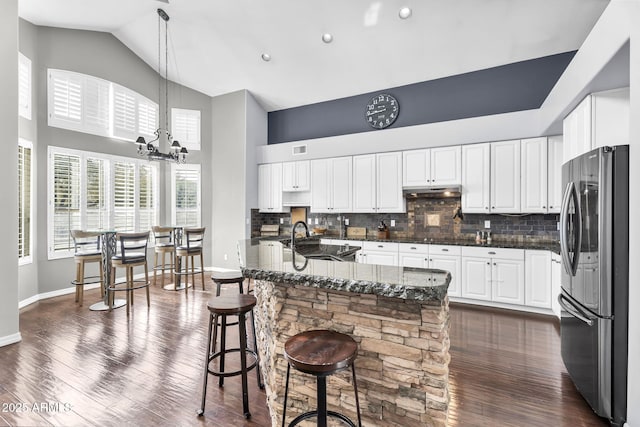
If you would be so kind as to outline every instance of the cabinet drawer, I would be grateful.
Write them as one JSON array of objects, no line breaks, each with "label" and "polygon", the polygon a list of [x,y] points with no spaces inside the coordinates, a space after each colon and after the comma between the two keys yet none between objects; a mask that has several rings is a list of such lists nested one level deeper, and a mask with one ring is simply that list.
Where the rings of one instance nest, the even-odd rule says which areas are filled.
[{"label": "cabinet drawer", "polygon": [[524,260],[524,249],[495,248],[491,247],[466,247],[462,247],[462,256],[469,257],[484,257],[505,259],[518,260]]},{"label": "cabinet drawer", "polygon": [[441,245],[430,245],[429,251],[430,255],[448,255],[457,256],[461,255],[461,251],[462,247],[461,246]]},{"label": "cabinet drawer", "polygon": [[363,250],[370,251],[376,251],[397,252],[399,247],[399,243],[387,242],[375,242],[365,241],[362,246]]},{"label": "cabinet drawer", "polygon": [[415,253],[416,254],[420,254],[427,255],[429,252],[429,245],[425,244],[398,243],[399,252],[411,254]]}]

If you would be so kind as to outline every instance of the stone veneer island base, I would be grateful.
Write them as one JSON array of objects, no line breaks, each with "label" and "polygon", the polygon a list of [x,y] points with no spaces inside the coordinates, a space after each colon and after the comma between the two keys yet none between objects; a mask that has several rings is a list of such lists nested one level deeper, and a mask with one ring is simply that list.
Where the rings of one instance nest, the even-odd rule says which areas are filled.
[{"label": "stone veneer island base", "polygon": [[[448,414],[449,315],[446,291],[451,275],[442,271],[366,265],[340,262],[334,269],[330,261],[303,261],[305,267],[292,270],[291,263],[299,255],[284,247],[275,247],[282,254],[270,255],[253,247],[255,242],[247,241],[240,245],[241,268],[245,277],[254,279],[254,292],[258,302],[254,310],[261,367],[265,380],[267,400],[273,427],[281,426],[287,363],[283,355],[284,342],[294,334],[313,329],[329,329],[348,334],[358,342],[359,352],[355,362],[362,419],[365,426],[446,426]],[[287,424],[297,415],[316,407],[316,378],[292,369],[287,410]],[[327,378],[327,395],[328,409],[343,413],[357,423],[353,389],[349,369]],[[313,420],[301,425],[316,425]]]}]

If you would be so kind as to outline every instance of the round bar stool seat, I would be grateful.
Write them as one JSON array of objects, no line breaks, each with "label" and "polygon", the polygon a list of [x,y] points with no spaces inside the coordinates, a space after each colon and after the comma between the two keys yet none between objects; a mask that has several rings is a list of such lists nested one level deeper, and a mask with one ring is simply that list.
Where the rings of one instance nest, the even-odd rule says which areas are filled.
[{"label": "round bar stool seat", "polygon": [[244,278],[241,271],[236,269],[230,269],[218,267],[213,267],[211,270],[211,277],[212,281],[216,284],[216,296],[219,296],[221,291],[221,285],[225,284],[238,283],[239,287],[239,293],[244,293],[243,288]]},{"label": "round bar stool seat", "polygon": [[285,425],[290,369],[292,366],[299,371],[316,376],[317,388],[317,409],[297,416],[288,426],[295,426],[307,418],[317,417],[317,425],[323,427],[327,426],[327,416],[335,417],[347,425],[355,427],[354,423],[345,415],[332,411],[327,411],[326,404],[326,377],[343,370],[351,367],[355,395],[358,425],[362,426],[361,421],[354,362],[357,356],[357,343],[348,335],[328,330],[310,330],[293,336],[286,341],[284,347],[284,356],[288,362],[284,401],[282,426]]},{"label": "round bar stool seat", "polygon": [[[240,375],[242,379],[243,413],[245,418],[251,418],[249,410],[247,372],[256,367],[259,387],[264,388],[261,379],[259,369],[259,357],[256,351],[249,348],[247,344],[246,321],[246,314],[251,313],[257,302],[253,295],[237,294],[212,297],[208,302],[207,307],[210,313],[208,332],[201,407],[197,412],[200,417],[204,414],[206,398],[207,379],[210,374],[219,377],[219,387],[223,387],[225,378]],[[239,336],[239,348],[226,348],[226,340],[227,316],[238,316]],[[231,371],[225,371],[225,356],[230,353],[240,353],[240,370]],[[218,333],[218,322],[221,328],[220,349],[216,352]],[[218,359],[218,370],[210,366],[212,361]],[[247,354],[253,358],[252,364],[247,363]]]}]

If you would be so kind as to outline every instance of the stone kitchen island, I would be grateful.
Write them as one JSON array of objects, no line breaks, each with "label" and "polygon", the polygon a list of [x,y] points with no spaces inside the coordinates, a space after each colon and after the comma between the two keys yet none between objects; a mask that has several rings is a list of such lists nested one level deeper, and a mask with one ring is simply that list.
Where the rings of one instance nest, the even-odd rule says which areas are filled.
[{"label": "stone kitchen island", "polygon": [[[257,305],[254,309],[259,353],[266,386],[267,401],[274,427],[281,425],[287,362],[282,354],[285,341],[295,334],[312,329],[329,329],[348,334],[358,342],[359,352],[355,362],[361,410],[364,426],[446,426],[449,402],[448,377],[449,351],[449,319],[447,289],[451,276],[447,271],[373,265],[338,261],[338,257],[306,258],[280,241],[254,240],[239,241],[240,266],[244,276],[253,280]],[[316,406],[315,377],[292,371],[287,409],[287,423],[296,416]],[[329,408],[343,413],[355,421],[355,403],[349,370],[327,378],[327,400]],[[354,248],[322,245],[318,244],[316,253],[345,254]]]}]

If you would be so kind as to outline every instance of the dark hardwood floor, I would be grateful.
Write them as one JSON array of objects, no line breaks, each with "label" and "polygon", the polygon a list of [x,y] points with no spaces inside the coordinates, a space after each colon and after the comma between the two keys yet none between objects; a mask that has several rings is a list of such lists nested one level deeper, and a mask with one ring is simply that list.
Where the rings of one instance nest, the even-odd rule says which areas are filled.
[{"label": "dark hardwood floor", "polygon": [[[242,418],[241,392],[239,377],[226,379],[224,388],[219,388],[216,381],[209,381],[205,417],[199,418],[196,414],[200,401],[205,339],[208,316],[206,305],[212,287],[209,281],[205,292],[197,282],[196,291],[186,294],[161,290],[159,285],[151,290],[151,309],[147,309],[144,294],[138,293],[129,319],[123,307],[110,313],[89,311],[89,305],[99,300],[97,289],[85,292],[85,306],[77,307],[71,295],[44,300],[26,307],[19,316],[22,342],[0,348],[0,426],[199,426],[270,426],[271,422],[265,402],[265,393],[257,388],[255,372],[249,376],[251,420]],[[450,426],[597,426],[606,425],[594,415],[576,391],[566,373],[559,354],[559,338],[555,322],[548,317],[524,315],[505,311],[489,311],[461,305],[451,305],[451,399]],[[232,344],[236,342],[237,332],[228,338]],[[230,286],[226,292],[237,292],[237,288]]]}]

